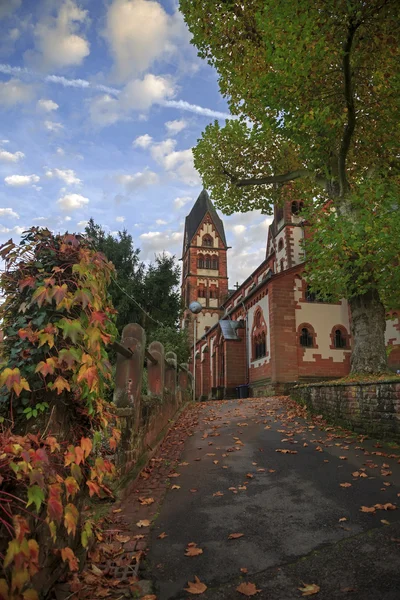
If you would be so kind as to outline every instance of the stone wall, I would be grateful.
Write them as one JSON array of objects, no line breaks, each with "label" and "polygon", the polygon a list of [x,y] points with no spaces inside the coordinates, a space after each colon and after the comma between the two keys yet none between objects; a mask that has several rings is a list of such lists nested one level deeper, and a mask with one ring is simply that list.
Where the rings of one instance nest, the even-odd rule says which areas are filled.
[{"label": "stone wall", "polygon": [[361,431],[379,438],[385,438],[400,439],[400,376],[397,380],[380,381],[375,383],[315,384],[297,386],[291,390],[291,397],[302,403],[315,412],[319,413],[329,420],[344,425],[357,431]]}]

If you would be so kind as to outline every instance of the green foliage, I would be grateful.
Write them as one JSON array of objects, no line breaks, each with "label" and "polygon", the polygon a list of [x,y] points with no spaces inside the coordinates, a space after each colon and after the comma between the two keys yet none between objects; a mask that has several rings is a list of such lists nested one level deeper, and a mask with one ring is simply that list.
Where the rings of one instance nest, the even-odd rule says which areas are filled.
[{"label": "green foliage", "polygon": [[177,354],[177,364],[184,364],[188,362],[190,354],[190,347],[187,333],[187,329],[179,330],[173,327],[160,327],[152,332],[151,337],[149,341],[160,341],[164,346],[165,352],[171,351]]},{"label": "green foliage", "polygon": [[[134,248],[132,236],[125,230],[119,233],[117,238],[105,233],[101,226],[96,224],[91,218],[86,229],[86,234],[96,249],[104,254],[115,267],[115,273],[109,286],[109,291],[114,305],[117,310],[117,327],[120,334],[125,325],[136,322],[140,324],[145,328],[148,335],[158,326],[152,319],[158,320],[167,326],[175,327],[178,321],[180,310],[179,294],[177,290],[180,279],[180,269],[175,262],[175,258],[164,254],[157,255],[154,261],[146,268],[145,264],[140,260],[140,250]],[[147,312],[150,318],[142,311],[138,304]]]}]

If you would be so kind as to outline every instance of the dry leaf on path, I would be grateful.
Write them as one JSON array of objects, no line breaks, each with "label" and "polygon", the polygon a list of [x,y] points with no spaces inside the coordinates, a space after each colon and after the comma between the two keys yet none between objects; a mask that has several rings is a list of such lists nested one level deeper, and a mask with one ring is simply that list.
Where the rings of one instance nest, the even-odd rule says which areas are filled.
[{"label": "dry leaf on path", "polygon": [[180,486],[175,484],[171,486],[171,490],[174,490],[179,489],[182,487]]},{"label": "dry leaf on path", "polygon": [[339,519],[339,522],[342,522],[347,521],[347,518],[345,517],[343,517]]},{"label": "dry leaf on path", "polygon": [[131,537],[129,536],[120,535],[116,535],[115,538],[118,542],[123,543],[128,543],[126,542],[130,541]]},{"label": "dry leaf on path", "polygon": [[375,513],[376,511],[377,510],[373,507],[371,507],[361,506],[360,511],[366,513]]},{"label": "dry leaf on path", "polygon": [[192,493],[195,493],[199,490],[193,488],[193,489],[188,490]]},{"label": "dry leaf on path", "polygon": [[352,486],[352,484],[347,482],[343,483],[341,483],[340,486],[344,488],[347,488]]},{"label": "dry leaf on path", "polygon": [[150,525],[150,521],[145,519],[146,520],[141,520],[136,523],[137,526],[140,527],[149,527]]},{"label": "dry leaf on path", "polygon": [[240,571],[245,574],[247,574],[248,570],[247,568],[241,568]]},{"label": "dry leaf on path", "polygon": [[180,476],[180,473],[171,473],[173,474],[169,474],[168,477],[171,478],[175,478]]},{"label": "dry leaf on path", "polygon": [[118,513],[122,512],[122,509],[120,508],[116,509],[115,510],[114,508],[113,513]]},{"label": "dry leaf on path", "polygon": [[244,536],[244,534],[242,533],[231,533],[228,537],[228,539],[237,539]]},{"label": "dry leaf on path", "polygon": [[257,589],[255,584],[247,582],[242,582],[236,589],[238,592],[248,597],[255,595],[262,591],[259,589]]},{"label": "dry leaf on path", "polygon": [[139,499],[140,504],[145,505],[150,505],[154,503],[155,502],[154,498],[151,497],[147,498],[139,497],[138,501]]},{"label": "dry leaf on path", "polygon": [[203,554],[203,550],[200,548],[198,548],[196,543],[189,543],[187,549],[186,547],[185,556],[193,557],[196,556]]},{"label": "dry leaf on path", "polygon": [[315,584],[305,584],[303,581],[303,588],[297,588],[302,592],[302,596],[310,596],[315,594],[319,592],[321,587]]},{"label": "dry leaf on path", "polygon": [[386,525],[390,525],[390,522],[384,519],[383,520],[382,518],[381,523]]},{"label": "dry leaf on path", "polygon": [[221,492],[220,491],[216,492],[212,495],[215,496],[219,497],[225,495]]},{"label": "dry leaf on path", "polygon": [[158,536],[159,539],[163,539],[168,536],[167,535],[165,532],[163,532]]},{"label": "dry leaf on path", "polygon": [[207,590],[207,586],[205,584],[201,582],[197,576],[195,576],[194,579],[196,581],[192,582],[188,581],[188,588],[184,588],[185,590],[186,591],[192,594],[197,595],[202,594]]},{"label": "dry leaf on path", "polygon": [[141,597],[141,600],[157,600],[157,599],[156,595],[150,594],[149,596],[148,594],[146,595]]}]

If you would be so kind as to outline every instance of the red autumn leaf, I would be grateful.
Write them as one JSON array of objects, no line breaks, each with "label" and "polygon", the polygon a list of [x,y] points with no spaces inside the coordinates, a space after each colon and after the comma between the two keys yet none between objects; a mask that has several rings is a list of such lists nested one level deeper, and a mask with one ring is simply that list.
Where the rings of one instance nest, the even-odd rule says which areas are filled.
[{"label": "red autumn leaf", "polygon": [[65,466],[69,466],[71,464],[76,462],[76,458],[75,447],[71,445],[69,445],[65,453],[64,458],[65,462]]},{"label": "red autumn leaf", "polygon": [[54,371],[57,365],[57,360],[55,357],[51,357],[43,361],[39,362],[35,370],[35,373],[41,373],[45,378],[49,373],[50,375],[54,374]]},{"label": "red autumn leaf", "polygon": [[68,503],[65,508],[64,519],[64,525],[67,530],[68,534],[75,536],[79,515],[77,508],[74,504]]},{"label": "red autumn leaf", "polygon": [[81,367],[77,379],[78,382],[86,381],[90,391],[97,389],[99,377],[98,376],[98,371],[96,366],[85,367],[85,365]]},{"label": "red autumn leaf", "polygon": [[61,500],[61,488],[60,484],[52,484],[49,488],[48,509],[48,513],[50,520],[61,522],[63,514],[63,508]]},{"label": "red autumn leaf", "polygon": [[88,438],[83,438],[82,436],[81,441],[81,448],[83,449],[85,458],[89,455],[92,449],[92,443],[90,439]]},{"label": "red autumn leaf", "polygon": [[32,276],[28,277],[19,281],[18,284],[20,293],[21,292],[22,292],[25,287],[29,287],[32,288],[34,287],[36,282],[36,278]]},{"label": "red autumn leaf", "polygon": [[94,311],[91,315],[90,322],[90,324],[98,324],[102,327],[107,319],[107,317],[106,313],[98,311]]},{"label": "red autumn leaf", "polygon": [[19,368],[9,369],[11,368],[5,368],[0,375],[0,386],[1,388],[4,384],[10,392],[12,389],[18,397],[23,389],[30,391],[30,388],[27,380],[21,377]]},{"label": "red autumn leaf", "polygon": [[76,458],[75,461],[77,465],[79,465],[84,462],[84,451],[81,446],[76,446],[75,449],[75,454]]},{"label": "red autumn leaf", "polygon": [[66,490],[66,496],[68,500],[70,496],[72,498],[73,498],[79,490],[79,486],[78,483],[74,477],[70,476],[66,478],[64,482]]},{"label": "red autumn leaf", "polygon": [[61,549],[61,555],[63,562],[64,562],[68,561],[69,567],[71,571],[78,571],[79,565],[79,561],[75,555],[72,549],[68,547]]},{"label": "red autumn leaf", "polygon": [[95,482],[89,480],[87,481],[86,482],[86,486],[87,485],[89,489],[89,494],[91,498],[94,494],[100,495],[100,486]]}]

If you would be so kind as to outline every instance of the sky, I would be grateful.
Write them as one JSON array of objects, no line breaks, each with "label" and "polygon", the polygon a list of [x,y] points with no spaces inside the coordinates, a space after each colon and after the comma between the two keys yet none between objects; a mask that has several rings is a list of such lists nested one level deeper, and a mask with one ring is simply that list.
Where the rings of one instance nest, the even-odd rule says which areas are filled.
[{"label": "sky", "polygon": [[[192,149],[207,124],[217,119],[223,124],[230,114],[226,102],[219,92],[216,71],[196,56],[196,50],[190,43],[190,34],[174,0],[0,0],[0,244],[10,238],[17,240],[24,229],[33,225],[45,226],[54,231],[82,232],[90,216],[115,236],[124,227],[131,233],[143,260],[150,261],[162,250],[181,258],[184,220],[202,188],[200,177],[193,165]],[[223,216],[229,246],[228,265],[230,287],[246,278],[264,258],[269,219],[256,212]]]}]

